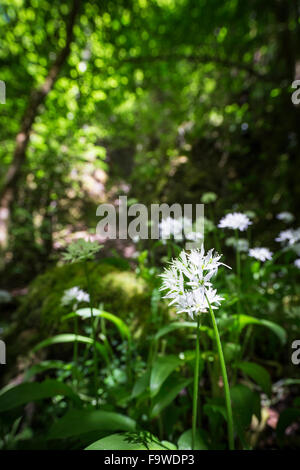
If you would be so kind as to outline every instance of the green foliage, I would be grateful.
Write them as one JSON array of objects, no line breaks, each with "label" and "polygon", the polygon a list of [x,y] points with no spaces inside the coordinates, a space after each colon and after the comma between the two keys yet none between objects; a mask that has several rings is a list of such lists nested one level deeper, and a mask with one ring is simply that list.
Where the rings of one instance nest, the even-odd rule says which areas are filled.
[{"label": "green foliage", "polygon": [[[123,321],[117,316],[105,311],[93,308],[93,315],[96,317],[102,318],[111,322],[117,327],[120,333],[122,338],[131,341],[131,336],[129,327],[128,327],[124,321]],[[84,319],[86,318],[90,318],[91,316],[91,308],[83,308],[76,311],[76,315],[77,315]]]},{"label": "green foliage", "polygon": [[85,450],[165,450],[176,449],[176,446],[173,446],[169,443],[165,442],[161,442],[154,436],[149,433],[145,432],[140,432],[133,434],[135,433],[114,434],[106,437],[95,442],[86,448]]},{"label": "green foliage", "polygon": [[[178,442],[178,449],[181,450],[192,450],[192,431],[191,429],[186,431],[179,437]],[[199,430],[197,430],[195,448],[194,450],[207,450],[208,448]]]},{"label": "green foliage", "polygon": [[162,357],[157,357],[152,366],[150,381],[150,393],[153,398],[159,391],[161,386],[167,378],[182,362],[179,358],[173,355],[167,355]]},{"label": "green foliage", "polygon": [[240,369],[257,383],[267,395],[271,396],[271,386],[272,388],[271,379],[269,373],[261,366],[257,364],[249,362],[244,362],[242,363],[238,363],[236,366]]},{"label": "green foliage", "polygon": [[11,388],[0,395],[0,412],[7,411],[31,402],[53,397],[59,395],[71,397],[75,402],[81,400],[75,395],[70,387],[56,380],[47,380],[41,383],[24,383]]},{"label": "green foliage", "polygon": [[98,410],[86,410],[70,409],[63,417],[53,424],[49,431],[47,438],[50,439],[64,439],[78,435],[84,434],[93,431],[134,431],[136,424],[132,419],[117,413],[113,412]]},{"label": "green foliage", "polygon": [[[97,223],[96,208],[100,202],[115,202],[117,195],[126,193],[130,203],[205,203],[205,246],[226,250],[226,258],[233,269],[216,280],[216,286],[225,300],[216,315],[228,371],[238,448],[292,446],[299,413],[297,370],[290,360],[290,344],[300,329],[299,272],[294,264],[300,244],[280,250],[273,238],[286,226],[276,216],[281,210],[291,210],[295,221],[299,215],[299,108],[291,103],[291,86],[299,60],[299,12],[293,2],[167,0],[82,2],[76,16],[71,41],[62,60],[58,60],[66,44],[73,0],[2,0],[0,7],[0,80],[6,81],[7,103],[0,104],[0,203],[11,202],[0,213],[9,216],[8,245],[1,255],[1,331],[7,344],[8,360],[1,378],[6,386],[0,393],[0,448],[137,449],[177,449],[191,449],[191,386],[197,323],[176,317],[161,298],[159,275],[162,265],[181,250],[182,245],[139,240],[131,260],[115,257],[93,261],[101,246],[96,242],[67,242],[77,232],[94,235]],[[226,410],[218,356],[208,315],[203,314],[200,332],[199,428],[196,434],[196,449],[226,449]],[[231,209],[245,211],[254,223],[240,241],[218,229],[218,219]],[[60,302],[66,290],[76,286],[91,291],[91,306],[81,301],[68,307]],[[274,253],[273,260],[264,263],[248,259],[248,246],[269,246]],[[280,412],[276,433],[263,418],[267,408]],[[29,285],[29,290],[16,309],[15,289]],[[24,371],[24,383],[14,386],[6,383]],[[8,198],[1,197],[8,176],[13,175]],[[23,409],[28,403],[34,403],[32,418]],[[241,277],[236,274],[235,256],[240,257]],[[61,266],[57,260],[64,249],[63,260],[71,263]],[[107,242],[98,257],[111,249]],[[120,242],[118,249],[125,251],[128,247]],[[42,93],[41,105],[33,106]],[[53,70],[58,72],[52,84]]]},{"label": "green foliage", "polygon": [[80,262],[84,261],[93,260],[95,255],[100,249],[102,246],[95,242],[87,241],[83,239],[79,239],[69,244],[67,249],[63,256],[63,261],[69,261],[73,263],[76,262]]},{"label": "green foliage", "polygon": [[[60,328],[66,328],[59,320],[68,312],[67,308],[61,305],[61,299],[65,290],[74,286],[78,286],[83,289],[88,289],[83,266],[79,263],[54,268],[37,277],[31,285],[28,293],[16,315],[28,325],[35,325]],[[132,312],[132,321],[136,326],[143,319],[147,318],[151,294],[148,290],[146,284],[133,273],[119,269],[109,263],[102,262],[98,263],[89,262],[90,278],[95,303],[104,305],[105,309],[123,319],[128,319],[128,313]],[[30,317],[24,318],[25,314],[30,309]]]},{"label": "green foliage", "polygon": [[[72,334],[61,334],[53,337],[48,338],[38,344],[33,348],[33,352],[36,352],[40,350],[49,346],[59,344],[72,343],[76,342],[81,343],[92,345],[93,341],[91,338],[80,335]],[[106,349],[103,345],[97,342],[96,345],[97,349],[101,356],[103,356],[107,363],[109,361]]]}]

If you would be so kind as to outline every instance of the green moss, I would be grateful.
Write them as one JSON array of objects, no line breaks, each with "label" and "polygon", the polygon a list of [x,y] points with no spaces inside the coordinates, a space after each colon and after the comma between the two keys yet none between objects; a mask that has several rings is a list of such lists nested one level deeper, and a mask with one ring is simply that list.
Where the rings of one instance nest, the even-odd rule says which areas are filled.
[{"label": "green moss", "polygon": [[[82,263],[65,265],[51,269],[36,278],[30,286],[29,292],[23,300],[21,305],[16,313],[16,320],[23,328],[34,328],[54,330],[60,330],[63,326],[60,320],[62,316],[70,312],[70,308],[61,305],[61,299],[65,290],[75,286],[87,291],[87,283]],[[111,263],[103,262],[88,262],[89,275],[93,293],[94,305],[103,304],[104,309],[113,313],[126,320],[127,316],[132,312],[134,318],[138,318],[138,323],[144,322],[150,314],[150,302],[151,294],[145,282],[132,272],[123,270]]]}]

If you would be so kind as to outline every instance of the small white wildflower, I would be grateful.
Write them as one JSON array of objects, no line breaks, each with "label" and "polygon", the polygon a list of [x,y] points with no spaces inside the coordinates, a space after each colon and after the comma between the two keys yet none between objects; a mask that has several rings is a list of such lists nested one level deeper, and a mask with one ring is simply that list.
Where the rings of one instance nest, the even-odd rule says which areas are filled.
[{"label": "small white wildflower", "polygon": [[275,238],[275,241],[283,243],[287,242],[286,243],[289,245],[293,245],[299,241],[300,239],[300,228],[296,228],[298,229],[291,229],[285,230],[280,232],[277,238]]},{"label": "small white wildflower", "polygon": [[287,212],[282,212],[278,214],[277,214],[276,218],[279,220],[284,221],[282,222],[288,223],[292,222],[294,219],[294,217],[292,213],[285,211]]},{"label": "small white wildflower", "polygon": [[225,228],[236,229],[242,231],[246,230],[252,223],[247,215],[244,214],[239,212],[234,212],[236,213],[230,213],[223,217],[220,221],[218,225],[219,228]]},{"label": "small white wildflower", "polygon": [[63,296],[61,300],[61,304],[64,305],[69,305],[75,302],[75,301],[78,303],[83,302],[87,302],[87,304],[90,300],[89,294],[80,289],[80,288],[76,286],[74,287],[69,289],[65,291]]},{"label": "small white wildflower", "polygon": [[267,248],[261,247],[257,248],[253,248],[249,250],[249,256],[254,258],[258,260],[263,262],[267,260],[271,260],[272,258],[273,253]]},{"label": "small white wildflower", "polygon": [[299,269],[300,269],[300,258],[299,258],[294,261],[294,265]]},{"label": "small white wildflower", "polygon": [[160,233],[160,238],[165,239],[170,239],[172,235],[175,239],[181,239],[182,241],[182,230],[183,228],[182,219],[174,219],[171,217],[167,217],[161,221],[159,225]]},{"label": "small white wildflower", "polygon": [[202,239],[203,239],[203,235],[199,232],[190,231],[190,232],[185,233],[185,236],[186,240],[191,241],[198,241]]},{"label": "small white wildflower", "polygon": [[166,290],[168,291],[164,298],[170,299],[169,305],[175,305],[178,313],[186,312],[192,319],[197,315],[203,312],[207,312],[208,306],[206,296],[213,308],[218,308],[220,301],[224,299],[218,295],[216,290],[212,288],[211,279],[217,273],[219,266],[223,265],[229,267],[220,262],[221,255],[217,254],[213,254],[213,250],[209,250],[206,255],[202,244],[201,249],[196,249],[188,253],[183,250],[177,259],[173,260],[170,265],[161,276],[163,280],[163,284],[160,290]]},{"label": "small white wildflower", "polygon": [[182,217],[177,219],[173,219],[172,217],[167,217],[160,222],[159,226],[160,234],[160,238],[164,240],[172,237],[176,240],[183,240],[183,234],[186,240],[194,241],[198,241],[204,237],[200,232],[193,231],[193,225],[191,219],[186,217]]}]

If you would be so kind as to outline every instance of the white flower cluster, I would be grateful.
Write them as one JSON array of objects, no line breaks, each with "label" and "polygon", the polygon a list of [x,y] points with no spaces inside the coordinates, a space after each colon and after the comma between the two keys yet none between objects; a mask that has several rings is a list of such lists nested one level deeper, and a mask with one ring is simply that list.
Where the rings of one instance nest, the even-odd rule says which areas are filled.
[{"label": "white flower cluster", "polygon": [[85,302],[89,303],[90,299],[89,294],[79,288],[79,287],[75,286],[75,287],[69,289],[65,291],[63,296],[61,300],[61,304],[67,306],[65,305],[70,305],[76,301],[76,303]]},{"label": "white flower cluster", "polygon": [[300,258],[299,258],[294,261],[294,265],[299,269],[300,269]]},{"label": "white flower cluster", "polygon": [[249,250],[249,256],[254,258],[258,260],[263,262],[267,260],[271,260],[272,258],[273,253],[267,248],[263,247],[258,247],[260,248],[253,248]]},{"label": "white flower cluster", "polygon": [[275,241],[283,243],[286,243],[291,246],[292,245],[296,244],[299,240],[300,242],[300,228],[296,228],[298,229],[291,229],[285,230],[280,232],[278,236],[275,240]]},{"label": "white flower cluster", "polygon": [[183,233],[186,240],[197,241],[203,238],[202,233],[193,231],[192,221],[186,217],[182,217],[177,219],[171,217],[167,217],[160,222],[159,226],[160,234],[160,238],[164,240],[170,239],[172,235],[175,240],[183,240]]},{"label": "white flower cluster", "polygon": [[287,212],[282,212],[276,215],[277,219],[282,221],[286,223],[289,223],[293,221],[294,219],[294,217],[292,213],[285,211]]},{"label": "white flower cluster", "polygon": [[244,214],[239,212],[234,212],[236,213],[230,213],[223,217],[220,221],[218,225],[219,228],[228,228],[236,230],[243,231],[247,229],[249,225],[253,224],[252,223],[247,215]]},{"label": "white flower cluster", "polygon": [[160,290],[166,290],[168,291],[164,298],[171,299],[170,305],[175,305],[179,314],[185,312],[193,319],[201,313],[207,312],[209,306],[208,301],[213,309],[218,308],[223,298],[217,294],[217,290],[212,288],[211,279],[217,272],[220,265],[227,266],[219,261],[221,257],[218,253],[213,254],[213,250],[209,250],[206,255],[202,244],[201,249],[193,250],[189,253],[182,251],[179,257],[171,262],[170,266],[161,276],[163,280],[163,284]]}]

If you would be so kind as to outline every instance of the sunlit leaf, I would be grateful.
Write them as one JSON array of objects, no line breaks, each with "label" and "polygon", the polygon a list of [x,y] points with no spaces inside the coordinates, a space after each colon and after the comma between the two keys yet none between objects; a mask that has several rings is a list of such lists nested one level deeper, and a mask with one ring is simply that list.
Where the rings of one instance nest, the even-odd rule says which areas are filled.
[{"label": "sunlit leaf", "polygon": [[[178,449],[181,450],[193,450],[192,447],[192,429],[186,431],[179,437],[178,442]],[[194,450],[206,450],[209,448],[208,447],[199,430],[197,430],[196,433],[195,445]]]},{"label": "sunlit leaf", "polygon": [[178,394],[192,382],[193,378],[185,379],[180,379],[176,380],[174,379],[170,380],[170,377],[163,385],[160,390],[160,391],[156,396],[153,403],[153,407],[151,411],[151,417],[153,418],[160,414],[162,410],[168,406],[175,399]]},{"label": "sunlit leaf", "polygon": [[239,369],[240,369],[257,383],[267,395],[270,395],[272,390],[272,385],[270,375],[266,369],[259,365],[251,362],[241,362],[236,365]]},{"label": "sunlit leaf", "polygon": [[[69,343],[73,343],[76,341],[80,343],[88,344],[89,345],[93,345],[93,339],[85,336],[72,334],[68,333],[69,334],[63,334],[57,335],[53,337],[48,338],[39,343],[33,348],[33,352],[35,352],[46,347],[51,346],[57,344]],[[97,341],[96,343],[96,347],[99,352],[105,359],[108,364],[109,360],[108,355],[105,347]]]},{"label": "sunlit leaf", "polygon": [[93,431],[131,431],[135,430],[136,425],[135,421],[121,414],[113,412],[98,410],[90,410],[70,409],[64,416],[54,423],[49,432],[48,439],[64,439],[72,436],[76,436]]},{"label": "sunlit leaf", "polygon": [[33,383],[24,383],[10,389],[1,395],[0,396],[0,412],[6,411],[28,403],[54,397],[59,395],[69,397],[76,401],[80,401],[73,391],[70,387],[56,380],[50,379],[40,383],[35,382]]},{"label": "sunlit leaf", "polygon": [[85,450],[166,450],[170,449],[169,443],[163,444],[159,440],[149,433],[147,433],[146,438],[144,437],[139,438],[139,436],[136,437],[130,433],[126,433],[122,434],[114,434],[101,439],[88,446]]},{"label": "sunlit leaf", "polygon": [[[122,337],[127,339],[130,340],[131,338],[130,332],[128,327],[122,319],[113,314],[99,309],[93,308],[93,316],[95,316],[103,318],[113,323],[118,329]],[[83,308],[76,311],[77,315],[84,319],[92,317],[91,316],[91,309],[89,308]]]},{"label": "sunlit leaf", "polygon": [[157,357],[152,367],[151,375],[150,380],[150,393],[153,398],[158,392],[161,386],[168,377],[183,361],[178,357],[174,355],[169,355],[165,356]]}]

